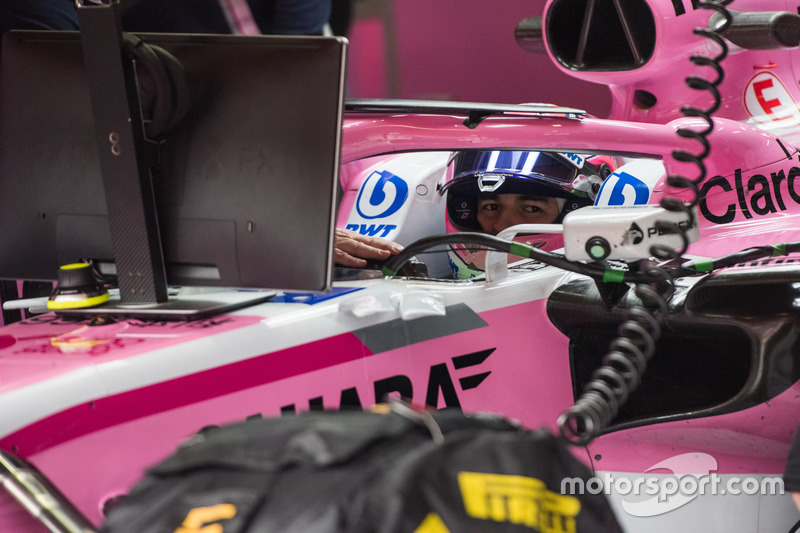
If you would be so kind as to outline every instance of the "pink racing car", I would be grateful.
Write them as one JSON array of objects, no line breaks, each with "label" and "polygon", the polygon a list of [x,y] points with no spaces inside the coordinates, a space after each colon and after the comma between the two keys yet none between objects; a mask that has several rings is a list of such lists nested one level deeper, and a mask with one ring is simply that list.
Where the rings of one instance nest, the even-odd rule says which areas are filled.
[{"label": "pink racing car", "polygon": [[[576,455],[592,468],[597,484],[563,489],[604,491],[625,531],[671,531],[692,526],[707,531],[789,531],[799,515],[780,480],[794,433],[800,423],[798,346],[800,287],[800,161],[793,137],[800,112],[791,51],[799,43],[782,41],[784,24],[797,28],[797,16],[781,4],[737,35],[744,23],[727,26],[725,10],[701,10],[691,2],[618,2],[549,0],[540,23],[545,50],[558,66],[577,77],[610,85],[614,99],[611,119],[597,119],[577,109],[541,104],[508,105],[354,99],[344,107],[340,168],[342,196],[336,225],[401,242],[407,250],[376,269],[340,270],[331,290],[318,292],[279,291],[254,304],[240,304],[242,291],[218,288],[213,294],[237,309],[188,321],[136,316],[90,319],[79,313],[36,313],[0,329],[0,413],[0,525],[5,532],[91,530],[102,525],[105,510],[127,492],[146,470],[203,427],[308,410],[367,407],[395,395],[421,406],[498,412],[531,428],[545,427],[573,442]],[[583,164],[606,162],[610,168],[592,206],[569,213],[558,227],[516,226],[496,236],[449,230],[439,190],[454,154],[465,150],[545,152]],[[453,279],[447,251],[461,243],[485,248],[484,273],[468,279]],[[564,246],[537,248],[521,235],[560,235]],[[693,33],[695,27],[712,28],[728,49],[728,57],[710,61],[722,50],[713,38]],[[536,20],[517,30],[520,43],[534,46]],[[183,289],[170,296],[177,301],[195,301],[207,293]],[[726,81],[707,89],[700,80],[714,79],[718,63]],[[691,88],[674,82],[690,71],[699,75]],[[733,7],[746,13],[764,5],[738,0]],[[416,267],[409,275],[397,275],[407,261]],[[689,53],[706,59],[689,64]],[[684,116],[680,103],[694,106]]]}]

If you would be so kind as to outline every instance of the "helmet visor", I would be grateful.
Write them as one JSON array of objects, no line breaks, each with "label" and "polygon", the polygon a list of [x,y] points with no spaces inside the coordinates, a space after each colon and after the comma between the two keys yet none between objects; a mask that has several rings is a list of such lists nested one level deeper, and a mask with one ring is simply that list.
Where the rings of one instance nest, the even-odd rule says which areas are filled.
[{"label": "helmet visor", "polygon": [[511,190],[519,179],[528,180],[553,187],[565,193],[574,193],[579,176],[579,167],[564,155],[541,152],[517,151],[469,151],[456,154],[451,163],[453,167],[452,178],[441,187],[440,193],[444,193],[449,187],[470,181],[477,187],[476,192],[516,192]]}]

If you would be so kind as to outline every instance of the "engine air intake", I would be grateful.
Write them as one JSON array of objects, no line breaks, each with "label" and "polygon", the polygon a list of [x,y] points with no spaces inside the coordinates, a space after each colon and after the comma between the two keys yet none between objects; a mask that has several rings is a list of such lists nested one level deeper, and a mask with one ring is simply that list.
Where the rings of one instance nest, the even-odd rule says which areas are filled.
[{"label": "engine air intake", "polygon": [[546,13],[545,31],[547,43],[553,55],[560,64],[569,69],[579,71],[622,71],[633,70],[642,66],[651,58],[655,48],[655,20],[652,12],[644,0],[555,0]]}]

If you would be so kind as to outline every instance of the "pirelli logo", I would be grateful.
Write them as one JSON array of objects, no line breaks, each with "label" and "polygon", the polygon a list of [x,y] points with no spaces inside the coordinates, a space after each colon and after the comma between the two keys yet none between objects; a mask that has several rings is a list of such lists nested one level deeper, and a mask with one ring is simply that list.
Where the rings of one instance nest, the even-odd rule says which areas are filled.
[{"label": "pirelli logo", "polygon": [[475,518],[526,526],[542,533],[574,533],[576,529],[576,519],[581,507],[579,500],[572,496],[559,494],[548,490],[541,480],[523,476],[465,472],[459,472],[458,479],[467,514]]}]

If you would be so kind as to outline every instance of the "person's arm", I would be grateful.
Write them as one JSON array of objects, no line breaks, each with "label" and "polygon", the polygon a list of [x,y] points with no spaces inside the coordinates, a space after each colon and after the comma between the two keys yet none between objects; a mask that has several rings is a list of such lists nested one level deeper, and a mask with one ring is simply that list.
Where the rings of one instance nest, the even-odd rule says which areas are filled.
[{"label": "person's arm", "polygon": [[382,261],[388,259],[391,255],[396,254],[405,249],[400,245],[384,238],[362,235],[353,231],[342,228],[335,228],[335,263],[339,266],[361,268],[367,266],[367,260],[374,260]]},{"label": "person's arm", "polygon": [[329,20],[331,12],[331,0],[248,0],[252,15],[263,33],[268,34],[291,35],[322,35],[324,27]]},{"label": "person's arm", "polygon": [[0,33],[13,29],[60,30],[78,30],[78,17],[74,0],[2,0],[0,4]]}]

